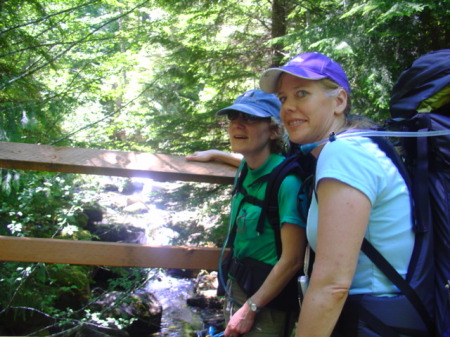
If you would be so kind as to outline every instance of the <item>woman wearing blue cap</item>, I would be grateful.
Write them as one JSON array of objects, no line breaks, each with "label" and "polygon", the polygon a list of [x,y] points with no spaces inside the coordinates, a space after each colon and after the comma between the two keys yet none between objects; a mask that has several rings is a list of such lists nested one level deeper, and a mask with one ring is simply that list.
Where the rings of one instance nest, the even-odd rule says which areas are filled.
[{"label": "woman wearing blue cap", "polygon": [[[303,264],[305,236],[305,225],[299,214],[296,198],[302,183],[297,176],[290,175],[285,178],[278,193],[281,234],[281,257],[277,253],[276,236],[271,224],[265,218],[263,229],[259,230],[257,226],[262,206],[251,203],[246,194],[260,200],[264,199],[267,182],[264,178],[286,158],[281,153],[284,147],[284,130],[279,119],[280,103],[276,95],[264,93],[260,90],[250,90],[237,98],[233,105],[219,111],[217,115],[226,115],[229,120],[228,130],[232,150],[242,155],[244,159],[241,164],[239,159],[214,150],[199,152],[187,157],[188,160],[206,161],[211,160],[222,160],[233,163],[240,163],[237,178],[241,172],[246,165],[247,171],[241,185],[232,197],[230,224],[235,227],[233,245],[233,266],[244,267],[244,272],[229,272],[227,291],[231,298],[227,298],[224,309],[227,325],[224,336],[290,336],[297,318],[298,308],[296,293],[290,295],[288,300],[293,299],[289,305],[286,299],[280,299],[280,295],[293,278],[295,287],[295,277]],[[250,280],[237,275],[247,275],[247,268],[249,278],[261,284],[254,294],[246,294],[243,288]],[[263,277],[257,276],[260,263],[271,268],[270,272]]]},{"label": "woman wearing blue cap", "polygon": [[[262,74],[259,84],[264,92],[276,93],[281,103],[281,118],[292,142],[299,144],[320,144],[310,152],[317,158],[315,186],[307,221],[307,238],[315,253],[314,267],[302,306],[297,328],[296,336],[329,336],[333,334],[340,336],[377,336],[382,335],[358,320],[359,311],[349,308],[352,299],[394,298],[400,292],[361,250],[363,239],[367,238],[404,278],[413,252],[414,238],[408,189],[396,166],[371,139],[354,135],[350,137],[338,137],[348,130],[358,128],[348,116],[350,108],[350,87],[345,73],[338,63],[319,53],[305,53],[295,57],[283,67],[269,69]],[[390,325],[395,327],[398,321],[394,313]],[[405,311],[397,314],[407,316],[411,312]],[[388,313],[390,308],[387,304],[384,308]]]}]

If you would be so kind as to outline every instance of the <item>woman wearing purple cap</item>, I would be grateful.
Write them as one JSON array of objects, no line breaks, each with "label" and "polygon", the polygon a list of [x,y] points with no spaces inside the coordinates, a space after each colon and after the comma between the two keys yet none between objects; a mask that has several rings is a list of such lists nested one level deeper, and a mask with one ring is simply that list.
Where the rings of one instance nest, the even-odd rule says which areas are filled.
[{"label": "woman wearing purple cap", "polygon": [[[296,198],[301,186],[300,178],[291,174],[285,178],[278,193],[280,222],[281,246],[277,243],[274,229],[265,216],[261,230],[257,224],[263,208],[253,199],[264,200],[268,176],[285,158],[281,153],[285,146],[284,129],[279,118],[280,102],[276,96],[259,90],[250,90],[237,98],[233,105],[219,111],[217,115],[226,115],[229,120],[228,130],[232,150],[243,155],[244,161],[220,151],[210,150],[196,153],[185,159],[198,161],[221,160],[233,164],[240,163],[231,204],[230,229],[233,248],[233,261],[228,274],[227,297],[224,309],[227,325],[224,333],[225,337],[234,336],[290,336],[297,319],[298,309],[296,275],[302,266],[305,247],[305,225],[299,213]],[[277,248],[282,248],[278,257]]]},{"label": "woman wearing purple cap", "polygon": [[[363,239],[367,238],[404,278],[413,252],[414,238],[408,189],[396,166],[372,140],[355,134],[350,137],[339,137],[348,130],[358,128],[348,116],[350,108],[350,87],[345,73],[338,63],[319,53],[305,53],[295,57],[283,67],[269,69],[261,75],[260,84],[263,91],[270,93],[276,93],[281,103],[281,118],[292,142],[299,144],[319,144],[310,151],[317,159],[315,186],[307,221],[307,238],[315,254],[315,262],[300,314],[296,336],[382,336],[370,325],[359,321],[359,300],[369,300],[379,298],[395,298],[400,292],[361,250]],[[398,327],[397,315],[407,316],[411,313],[406,311],[392,314],[390,326]],[[356,309],[349,306],[350,302],[356,305]],[[389,304],[383,308],[389,313]]]}]

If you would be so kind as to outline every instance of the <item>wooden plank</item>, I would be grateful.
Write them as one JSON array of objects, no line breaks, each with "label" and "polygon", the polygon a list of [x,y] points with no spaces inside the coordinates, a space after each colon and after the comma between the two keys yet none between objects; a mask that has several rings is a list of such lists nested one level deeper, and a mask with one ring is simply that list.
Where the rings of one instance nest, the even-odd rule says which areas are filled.
[{"label": "wooden plank", "polygon": [[137,152],[128,152],[109,150],[55,147],[45,145],[5,142],[0,142],[0,167],[12,169],[17,169],[72,173],[77,173],[101,175],[131,177],[142,177],[162,181],[174,181],[174,180],[223,184],[232,184],[236,170],[234,167],[218,162],[187,162],[183,156],[178,156]]},{"label": "wooden plank", "polygon": [[105,242],[79,241],[55,239],[49,239],[14,237],[0,236],[0,261],[42,262],[49,263],[57,263],[81,265],[99,265],[125,267],[196,269],[217,270],[220,253],[220,248],[183,247],[179,246],[153,246],[137,244]]}]

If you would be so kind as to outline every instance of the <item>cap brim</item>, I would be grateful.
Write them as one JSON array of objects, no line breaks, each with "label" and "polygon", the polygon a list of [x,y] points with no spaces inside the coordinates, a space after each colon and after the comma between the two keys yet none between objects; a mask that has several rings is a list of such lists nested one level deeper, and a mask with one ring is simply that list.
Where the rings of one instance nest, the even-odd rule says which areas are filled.
[{"label": "cap brim", "polygon": [[271,68],[267,70],[261,75],[260,80],[260,87],[264,92],[269,93],[276,93],[278,89],[278,82],[280,77],[282,73],[286,73],[297,77],[312,80],[319,80],[325,78],[326,76],[315,73],[306,69],[302,69],[297,67],[291,67],[287,66],[282,68]]},{"label": "cap brim", "polygon": [[260,109],[255,109],[249,104],[234,104],[230,106],[220,110],[215,114],[218,115],[222,115],[226,114],[230,111],[239,111],[243,113],[260,117],[271,117],[271,115],[270,114],[265,112]]}]

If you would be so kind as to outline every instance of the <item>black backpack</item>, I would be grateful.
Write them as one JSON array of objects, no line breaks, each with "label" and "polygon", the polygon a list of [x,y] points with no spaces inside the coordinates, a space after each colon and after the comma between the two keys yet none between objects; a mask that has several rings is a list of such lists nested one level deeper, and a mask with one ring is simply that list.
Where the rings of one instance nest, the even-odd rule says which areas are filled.
[{"label": "black backpack", "polygon": [[[416,232],[418,236],[416,247],[415,261],[412,262],[410,273],[410,282],[427,307],[433,306],[430,312],[434,319],[434,336],[450,336],[450,133],[436,137],[400,138],[403,158],[412,180],[412,191],[416,221]],[[413,131],[417,132],[450,130],[450,48],[425,54],[419,58],[401,74],[393,88],[390,105],[392,119],[391,125],[403,131]],[[430,281],[431,285],[424,288]]]},{"label": "black backpack", "polygon": [[[391,298],[381,298],[365,296],[349,297],[337,326],[337,330],[354,332],[358,336],[373,336],[373,331],[382,336],[450,336],[450,90],[450,49],[429,53],[419,58],[406,70],[401,74],[393,88],[390,104],[392,117],[387,123],[387,129],[398,131],[402,134],[395,143],[400,153],[400,157],[390,142],[379,136],[370,137],[386,154],[398,168],[409,188],[412,198],[413,221],[415,233],[415,244],[406,279],[403,279],[368,241],[364,240],[362,250],[374,263],[400,290],[402,295]],[[431,136],[437,132],[439,136]]]}]

